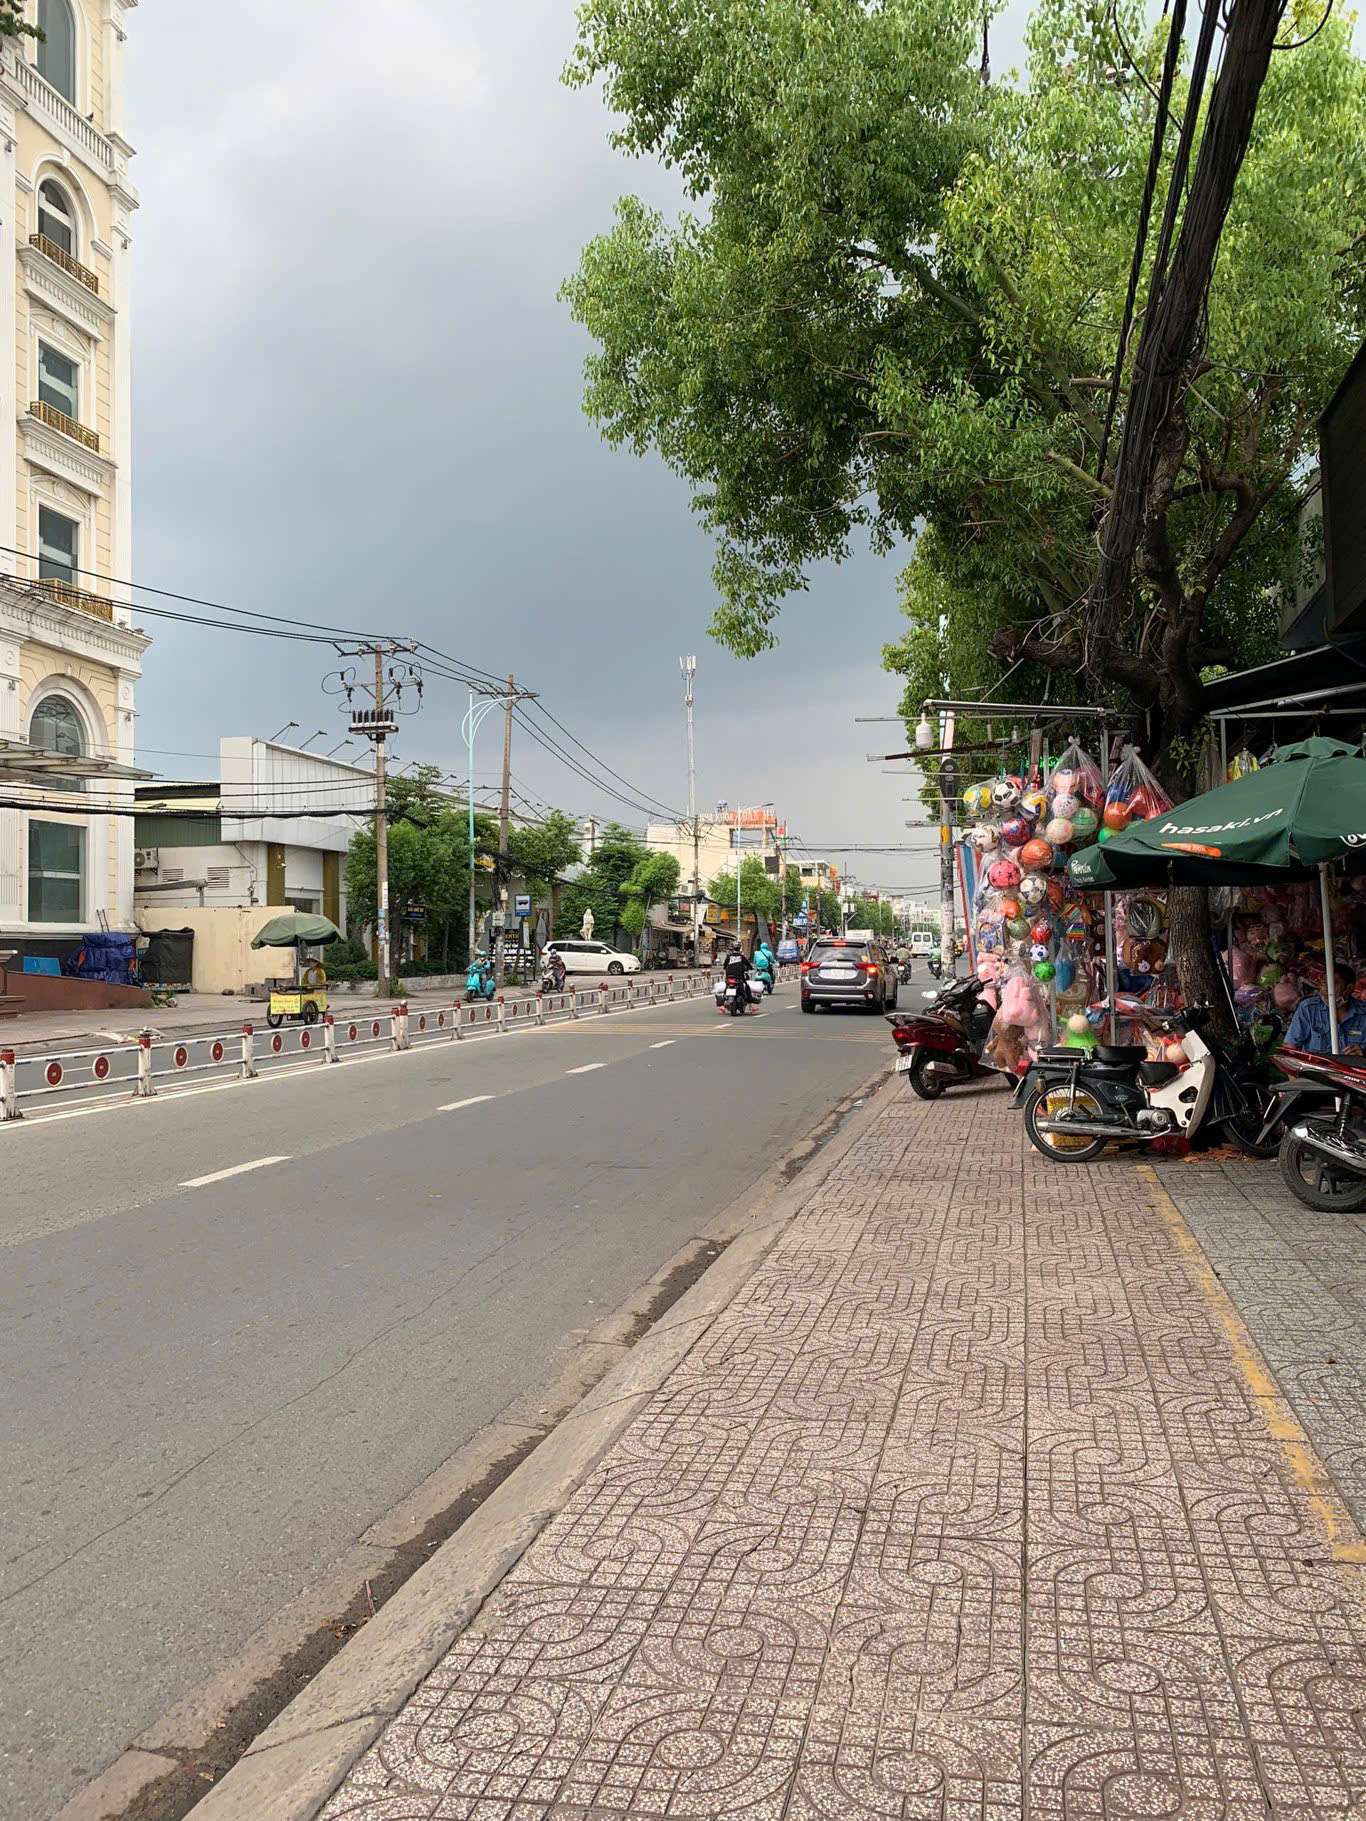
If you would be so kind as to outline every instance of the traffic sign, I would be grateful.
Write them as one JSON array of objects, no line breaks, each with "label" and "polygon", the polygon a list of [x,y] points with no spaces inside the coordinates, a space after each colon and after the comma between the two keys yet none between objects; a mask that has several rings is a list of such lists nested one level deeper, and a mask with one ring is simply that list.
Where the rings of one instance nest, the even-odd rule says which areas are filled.
[{"label": "traffic sign", "polygon": [[515,898],[515,911],[517,918],[522,919],[529,918],[531,911],[531,899],[529,895],[517,894]]}]

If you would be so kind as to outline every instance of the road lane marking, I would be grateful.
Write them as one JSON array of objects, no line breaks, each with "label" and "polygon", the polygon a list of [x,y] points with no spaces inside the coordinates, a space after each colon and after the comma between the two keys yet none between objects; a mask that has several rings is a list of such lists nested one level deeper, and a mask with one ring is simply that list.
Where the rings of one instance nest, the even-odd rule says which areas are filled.
[{"label": "road lane marking", "polygon": [[566,1075],[580,1075],[607,1067],[606,1063],[596,1062],[574,1068],[566,1071]]},{"label": "road lane marking", "polygon": [[452,1103],[447,1103],[438,1107],[438,1111],[454,1111],[485,1102],[491,1101],[496,1097],[490,1094],[482,1094],[465,1098]]},{"label": "road lane marking", "polygon": [[671,1046],[677,1041],[674,1039],[668,1039],[649,1045],[651,1049],[656,1050]]},{"label": "road lane marking", "polygon": [[183,1181],[177,1185],[182,1188],[201,1188],[243,1174],[288,1161],[290,1157],[282,1155],[269,1156],[246,1162],[195,1178]]}]

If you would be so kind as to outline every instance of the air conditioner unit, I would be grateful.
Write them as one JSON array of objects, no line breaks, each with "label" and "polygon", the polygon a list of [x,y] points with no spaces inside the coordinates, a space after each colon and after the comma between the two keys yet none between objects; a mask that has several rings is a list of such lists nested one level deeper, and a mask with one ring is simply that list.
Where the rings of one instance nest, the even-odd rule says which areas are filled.
[{"label": "air conditioner unit", "polygon": [[157,871],[159,866],[159,848],[136,848],[134,854],[135,871]]}]

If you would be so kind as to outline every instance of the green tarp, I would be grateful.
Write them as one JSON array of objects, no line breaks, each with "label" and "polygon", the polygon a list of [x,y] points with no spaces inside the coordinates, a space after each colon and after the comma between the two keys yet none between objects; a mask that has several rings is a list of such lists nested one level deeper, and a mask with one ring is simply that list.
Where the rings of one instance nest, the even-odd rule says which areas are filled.
[{"label": "green tarp", "polygon": [[328,917],[293,911],[292,913],[269,920],[253,938],[251,945],[253,949],[268,947],[296,947],[300,945],[324,945],[341,939],[341,932]]}]

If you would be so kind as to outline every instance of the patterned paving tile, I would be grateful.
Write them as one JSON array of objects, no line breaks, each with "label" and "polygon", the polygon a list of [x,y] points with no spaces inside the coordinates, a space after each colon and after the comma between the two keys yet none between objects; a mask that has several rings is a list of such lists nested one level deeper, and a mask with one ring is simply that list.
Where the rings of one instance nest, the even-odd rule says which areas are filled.
[{"label": "patterned paving tile", "polygon": [[753,1279],[708,1329],[334,1796],[323,1821],[751,1821],[1262,1821],[1366,1818],[1366,1569],[1335,1560],[1331,1541],[1356,1536],[1348,1501],[1366,1481],[1366,1221],[1299,1220],[1265,1169],[1192,1163],[1162,1173],[1280,1382],[1279,1393],[1242,1375],[1223,1310],[1207,1299],[1130,1159],[1062,1172],[1026,1150],[1001,1095],[987,1091],[928,1106],[890,1095],[851,1157],[811,1195]]}]

